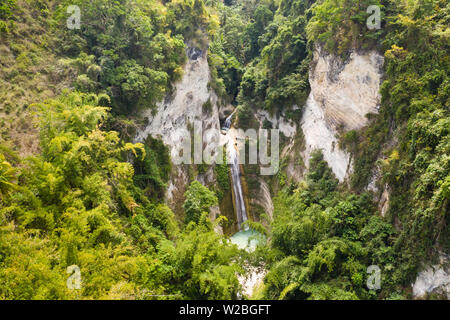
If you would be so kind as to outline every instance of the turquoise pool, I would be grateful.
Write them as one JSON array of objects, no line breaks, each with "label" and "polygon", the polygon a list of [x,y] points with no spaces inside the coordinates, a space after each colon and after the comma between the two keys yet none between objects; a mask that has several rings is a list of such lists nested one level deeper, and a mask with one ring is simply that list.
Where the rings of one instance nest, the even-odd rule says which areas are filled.
[{"label": "turquoise pool", "polygon": [[258,243],[259,239],[253,238],[250,242],[250,244],[248,241],[250,237],[259,235],[259,233],[254,230],[250,229],[247,230],[238,232],[231,236],[231,241],[232,243],[237,245],[240,249],[245,249],[248,251],[253,251]]}]

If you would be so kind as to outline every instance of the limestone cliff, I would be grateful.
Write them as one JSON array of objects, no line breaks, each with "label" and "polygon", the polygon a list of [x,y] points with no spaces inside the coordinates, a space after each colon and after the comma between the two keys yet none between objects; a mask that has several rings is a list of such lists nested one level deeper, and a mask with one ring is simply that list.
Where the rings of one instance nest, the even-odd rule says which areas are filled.
[{"label": "limestone cliff", "polygon": [[338,133],[361,128],[367,124],[366,114],[371,113],[378,113],[380,98],[379,90],[382,74],[383,57],[374,51],[362,54],[355,52],[351,53],[348,61],[344,62],[339,57],[323,52],[320,48],[316,48],[311,65],[309,76],[311,90],[310,95],[304,108],[301,124],[305,141],[305,149],[302,154],[306,167],[311,153],[315,149],[321,149],[327,162],[339,180],[343,181],[352,170],[350,155],[338,146]]},{"label": "limestone cliff", "polygon": [[[363,53],[353,52],[345,62],[338,56],[326,53],[317,47],[313,55],[309,73],[309,79],[311,91],[306,103],[303,107],[300,121],[296,122],[292,119],[287,119],[283,110],[274,117],[264,111],[258,110],[255,115],[260,127],[269,122],[272,128],[278,128],[284,137],[280,151],[281,169],[289,181],[298,182],[302,180],[308,168],[310,155],[313,150],[321,149],[326,160],[336,176],[342,182],[352,171],[351,154],[339,148],[338,135],[343,132],[360,129],[367,124],[366,114],[378,112],[380,101],[379,89],[382,76],[383,57],[374,51]],[[274,185],[273,181],[265,181],[268,179],[258,179],[257,190],[253,190],[252,204],[263,208],[266,213],[272,214],[273,208],[271,198],[267,196],[268,192]],[[300,109],[295,104],[293,110]]]},{"label": "limestone cliff", "polygon": [[415,281],[412,285],[413,297],[417,299],[426,298],[430,294],[434,294],[443,296],[449,300],[450,298],[450,259],[449,255],[442,253],[439,256],[439,263],[434,265],[429,265],[424,268],[421,272],[419,272]]},{"label": "limestone cliff", "polygon": [[[189,59],[184,67],[182,80],[175,84],[175,89],[172,95],[168,96],[158,104],[156,110],[148,109],[144,111],[144,117],[148,119],[148,123],[136,136],[135,141],[143,141],[149,135],[160,138],[170,148],[172,159],[182,154],[185,143],[193,143],[194,138],[192,131],[195,126],[202,131],[201,150],[210,150],[214,158],[220,138],[220,127],[218,107],[218,96],[209,88],[210,74],[206,51],[193,47],[188,47],[186,52]],[[182,204],[184,193],[188,185],[192,167],[188,165],[174,165],[171,179],[167,192],[167,202],[174,209]],[[204,184],[214,183],[213,167],[209,167],[207,171],[195,177]]]}]

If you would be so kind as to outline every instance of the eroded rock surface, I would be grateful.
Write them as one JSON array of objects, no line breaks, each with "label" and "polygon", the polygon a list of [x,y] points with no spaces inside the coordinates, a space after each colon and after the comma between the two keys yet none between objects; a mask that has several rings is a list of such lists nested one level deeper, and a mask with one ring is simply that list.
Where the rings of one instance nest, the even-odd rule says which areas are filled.
[{"label": "eroded rock surface", "polygon": [[[143,114],[148,120],[148,125],[136,134],[135,142],[144,141],[148,135],[161,138],[165,144],[170,147],[172,159],[179,157],[183,152],[187,139],[194,140],[192,132],[193,128],[197,127],[203,136],[200,147],[201,151],[208,150],[213,158],[217,155],[217,146],[220,140],[220,123],[217,103],[218,99],[216,94],[207,87],[210,80],[210,72],[206,52],[196,48],[187,48],[188,61],[185,66],[182,80],[175,84],[174,94],[167,97],[157,105],[157,111],[147,109]],[[189,182],[188,169],[186,165],[175,165],[171,180],[168,187],[167,196],[169,203],[181,200],[183,194]],[[203,184],[213,183],[214,177],[212,167],[199,178]]]},{"label": "eroded rock surface", "polygon": [[374,51],[364,54],[353,52],[345,63],[337,56],[325,53],[317,47],[315,51],[309,75],[311,91],[304,109],[301,125],[304,135],[306,146],[303,155],[304,161],[307,168],[311,152],[316,149],[321,149],[326,160],[338,179],[342,181],[351,173],[352,167],[349,154],[338,147],[338,130],[345,131],[359,129],[367,124],[366,114],[371,113],[378,113],[380,98],[379,90],[382,73],[383,57]]},{"label": "eroded rock surface", "polygon": [[311,91],[317,104],[323,111],[325,120],[330,128],[334,128],[343,127],[344,130],[358,129],[367,124],[366,114],[370,113],[377,113],[379,108],[381,98],[379,91],[382,73],[383,57],[374,51],[364,54],[360,54],[356,52],[351,53],[348,61],[344,63],[340,58],[317,49],[314,53],[314,56],[309,76]]},{"label": "eroded rock surface", "polygon": [[440,254],[439,264],[433,265],[427,267],[418,274],[415,282],[413,285],[413,298],[425,298],[429,294],[436,294],[446,296],[447,299],[450,299],[450,257],[444,254]]}]

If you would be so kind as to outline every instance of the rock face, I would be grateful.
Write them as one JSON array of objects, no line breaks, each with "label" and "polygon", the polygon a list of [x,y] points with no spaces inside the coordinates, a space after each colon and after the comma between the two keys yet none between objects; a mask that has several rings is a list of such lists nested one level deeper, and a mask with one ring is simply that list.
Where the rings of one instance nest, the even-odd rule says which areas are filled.
[{"label": "rock face", "polygon": [[292,138],[295,134],[297,129],[297,125],[293,122],[289,120],[285,119],[283,112],[278,116],[271,116],[267,111],[263,110],[258,110],[255,116],[260,124],[261,129],[264,121],[270,121],[272,128],[278,128],[283,135],[288,138]]},{"label": "rock face", "polygon": [[187,50],[187,55],[190,60],[196,60],[201,57],[202,57],[203,53],[201,49],[194,47],[189,47]]},{"label": "rock face", "polygon": [[436,265],[430,266],[421,271],[418,275],[412,289],[414,298],[426,298],[426,294],[432,294],[432,293],[446,296],[447,299],[450,299],[450,260],[448,255],[442,254],[440,256],[440,263]]},{"label": "rock face", "polygon": [[[185,66],[182,80],[176,84],[174,94],[165,98],[162,102],[158,103],[156,111],[149,109],[144,112],[144,116],[148,119],[148,125],[136,134],[135,142],[144,141],[148,135],[161,138],[165,144],[170,147],[172,159],[179,157],[183,152],[184,148],[195,140],[192,131],[195,127],[196,132],[201,132],[201,139],[199,143],[200,159],[194,160],[195,163],[201,163],[203,150],[210,150],[213,157],[217,155],[217,146],[220,140],[220,124],[217,103],[218,99],[216,94],[207,87],[211,77],[207,60],[206,52],[194,47],[188,47],[186,53],[189,59]],[[167,200],[171,207],[182,198],[189,181],[189,168],[185,165],[173,165],[174,169],[167,193]],[[214,178],[213,170],[211,167],[207,172],[197,178],[204,184],[212,183]]]},{"label": "rock face", "polygon": [[350,170],[350,154],[338,148],[338,141],[336,137],[337,131],[329,126],[323,110],[316,102],[313,94],[311,93],[307,101],[303,114],[301,125],[305,140],[305,150],[303,153],[304,162],[307,168],[309,168],[309,159],[313,151],[317,149],[321,149],[326,160],[338,179],[342,182]]},{"label": "rock face", "polygon": [[380,101],[379,87],[382,73],[381,69],[384,61],[383,57],[374,51],[365,54],[351,53],[349,60],[344,64],[340,58],[333,55],[323,53],[320,49],[315,50],[310,72],[309,79],[312,93],[317,104],[323,111],[324,117],[328,127],[335,128],[343,126],[344,130],[358,129],[367,124],[366,114],[378,112]]},{"label": "rock face", "polygon": [[[272,128],[279,128],[287,142],[280,151],[282,159],[289,158],[285,169],[288,177],[300,182],[304,174],[304,166],[308,166],[310,155],[314,149],[322,149],[324,157],[339,180],[343,181],[351,171],[351,162],[349,154],[339,149],[337,137],[338,129],[343,130],[359,129],[367,123],[366,114],[370,112],[377,113],[379,101],[379,88],[383,58],[374,52],[362,54],[353,53],[345,64],[339,57],[322,53],[320,49],[316,49],[310,71],[310,80],[311,92],[304,109],[301,123],[295,123],[282,115],[273,116],[260,109],[255,115],[262,129],[264,122],[270,121]],[[136,134],[135,142],[142,141],[149,135],[160,138],[170,147],[172,160],[183,154],[187,143],[196,145],[192,130],[201,129],[200,153],[206,149],[213,158],[218,154],[220,145],[224,144],[224,137],[220,133],[220,119],[224,120],[233,110],[232,106],[218,107],[218,96],[207,87],[210,80],[210,72],[205,51],[195,47],[188,47],[186,53],[189,59],[184,68],[184,75],[181,81],[177,83],[173,94],[157,104],[157,110],[146,110],[144,115],[148,120],[148,125]],[[182,203],[184,193],[189,182],[190,173],[188,165],[175,165],[167,193],[168,204],[173,208],[176,203]],[[264,179],[258,178],[258,197],[251,199],[252,205],[262,208],[264,212],[272,214],[273,210],[270,187]],[[200,181],[206,185],[214,183],[215,177],[211,166],[206,172],[196,177]],[[196,163],[201,163],[202,157],[195,159],[195,155],[191,155]]]},{"label": "rock face", "polygon": [[[281,159],[286,157],[294,143],[294,137],[298,129],[297,125],[293,121],[286,119],[283,113],[282,113],[277,116],[273,116],[264,110],[258,110],[255,117],[259,123],[259,129],[263,129],[263,123],[268,120],[271,124],[271,127],[279,129],[280,133],[284,135],[288,139],[289,143],[280,151]],[[261,177],[257,177],[257,190],[253,190],[253,194],[257,194],[257,197],[251,197],[250,201],[252,206],[261,208],[263,212],[268,214],[270,218],[272,218],[274,209],[270,188],[266,180]],[[298,172],[292,172],[291,177],[297,175]]]},{"label": "rock face", "polygon": [[339,130],[347,131],[358,129],[367,124],[366,114],[378,112],[380,100],[379,88],[382,74],[383,57],[374,52],[364,54],[352,53],[345,64],[339,57],[321,52],[321,48],[316,48],[310,70],[309,77],[311,92],[305,107],[301,123],[305,141],[305,150],[302,154],[305,165],[308,166],[309,158],[313,149],[322,149],[324,157],[339,180],[343,181],[352,169],[349,153],[339,149],[336,136]]},{"label": "rock face", "polygon": [[259,177],[258,182],[259,189],[257,192],[259,196],[255,198],[250,199],[252,205],[261,207],[264,211],[264,213],[267,213],[271,219],[273,218],[273,214],[274,208],[272,199],[269,187],[266,181]]}]

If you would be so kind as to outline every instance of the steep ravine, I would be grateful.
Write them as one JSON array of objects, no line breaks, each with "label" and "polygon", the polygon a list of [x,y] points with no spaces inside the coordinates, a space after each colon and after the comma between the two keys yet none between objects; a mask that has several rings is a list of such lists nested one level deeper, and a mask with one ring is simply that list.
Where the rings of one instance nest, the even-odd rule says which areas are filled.
[{"label": "steep ravine", "polygon": [[[269,121],[273,128],[278,128],[285,138],[281,151],[281,159],[287,160],[282,170],[289,180],[301,181],[307,171],[311,152],[316,149],[321,149],[325,159],[340,182],[345,181],[352,172],[352,159],[347,151],[340,149],[338,138],[343,132],[360,129],[367,124],[367,114],[378,112],[380,101],[379,91],[382,75],[383,57],[374,51],[363,53],[353,52],[345,63],[337,56],[323,52],[319,47],[315,49],[309,72],[310,94],[303,108],[301,119],[298,123],[288,118],[282,112],[275,117],[262,110],[257,110],[255,114],[261,130],[264,122]],[[194,126],[202,130],[202,150],[209,150],[214,157],[221,146],[228,144],[228,151],[237,152],[234,147],[237,131],[233,128],[224,134],[220,134],[220,120],[233,109],[219,108],[217,95],[209,88],[210,72],[205,51],[190,48],[186,51],[189,58],[184,68],[184,75],[181,81],[176,83],[174,93],[159,103],[156,110],[145,110],[144,115],[148,120],[148,124],[137,133],[135,141],[144,141],[148,135],[161,138],[170,148],[172,157],[181,155],[187,132],[191,132]],[[237,164],[233,164],[231,174],[234,175],[230,186],[233,190],[233,205],[236,217],[238,231],[249,214],[255,216],[251,208],[260,208],[271,217],[273,213],[272,197],[274,193],[271,177],[256,177],[258,183],[250,198],[249,213],[244,202],[243,188],[234,182],[241,179]],[[413,294],[417,299],[431,292],[448,292],[448,262],[436,266],[424,268],[413,285]],[[167,193],[167,202],[175,211],[180,210],[184,194],[191,177],[189,165],[174,165]],[[240,278],[246,296],[252,296],[254,287],[260,284],[264,276],[265,270],[251,270],[249,274]],[[216,179],[212,165],[206,172],[195,177],[206,185],[213,185]],[[386,189],[383,195],[382,214],[387,210],[389,195]],[[218,208],[213,208],[212,212],[214,216],[220,213]],[[372,191],[375,180],[368,186]],[[230,121],[224,125],[229,129],[231,125]],[[238,156],[236,152],[233,159],[237,160]],[[205,111],[205,105],[210,106]]]},{"label": "steep ravine", "polygon": [[[180,164],[180,156],[185,154],[186,148],[195,153],[187,155],[194,164],[200,164],[209,155],[216,161],[220,151],[226,145],[229,161],[233,161],[229,171],[232,178],[230,185],[233,197],[228,197],[223,201],[229,201],[233,200],[234,204],[228,204],[226,208],[234,208],[234,212],[220,212],[219,208],[213,208],[211,217],[214,219],[217,214],[224,214],[236,222],[236,226],[231,226],[228,231],[241,229],[241,225],[248,217],[243,189],[240,183],[241,175],[238,160],[238,154],[235,148],[235,133],[233,129],[226,133],[220,130],[220,118],[233,109],[228,106],[219,107],[218,98],[214,91],[209,88],[209,83],[211,79],[206,50],[188,46],[186,51],[188,58],[181,81],[176,83],[174,93],[157,104],[157,110],[148,109],[144,111],[143,116],[148,120],[148,124],[136,133],[135,142],[142,142],[150,135],[156,138],[160,138],[170,149],[173,166],[166,197],[167,203],[176,213],[180,213],[184,198],[184,194],[191,179],[196,179],[206,186],[213,186],[217,181],[214,170],[214,160],[212,166],[207,166],[206,172],[199,174],[192,169],[196,166],[189,164]],[[229,117],[227,130],[231,125],[231,117]],[[200,155],[196,151],[200,150]]]},{"label": "steep ravine", "polygon": [[[338,136],[342,132],[360,129],[367,124],[366,114],[378,112],[380,101],[379,89],[382,76],[383,57],[374,51],[363,53],[353,52],[347,61],[343,62],[340,57],[326,53],[316,47],[310,67],[309,76],[311,91],[306,103],[303,107],[302,117],[299,123],[286,118],[283,112],[276,116],[271,116],[266,111],[258,110],[255,115],[262,129],[264,122],[269,121],[273,128],[278,128],[286,139],[281,151],[281,160],[286,159],[283,170],[287,179],[298,182],[303,179],[308,168],[311,152],[316,149],[321,149],[327,162],[339,181],[343,182],[352,172],[352,164],[350,154],[339,148]],[[259,178],[256,194],[251,200],[252,204],[262,207],[271,217],[273,212],[273,206],[269,187],[266,179]],[[250,282],[245,285],[245,292],[252,297],[255,283]],[[261,271],[254,275],[261,276]]]}]

